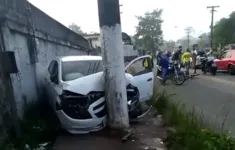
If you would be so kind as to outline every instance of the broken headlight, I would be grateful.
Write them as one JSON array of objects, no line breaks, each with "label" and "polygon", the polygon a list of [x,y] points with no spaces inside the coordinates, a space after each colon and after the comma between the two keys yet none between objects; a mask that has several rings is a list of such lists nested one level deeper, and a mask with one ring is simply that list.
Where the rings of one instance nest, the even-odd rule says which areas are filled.
[{"label": "broken headlight", "polygon": [[61,96],[60,94],[61,104],[61,109],[70,117],[74,119],[88,119],[92,118],[92,117],[88,111],[88,109],[91,103],[90,104],[88,96],[75,93],[70,91],[64,90],[62,94]]}]

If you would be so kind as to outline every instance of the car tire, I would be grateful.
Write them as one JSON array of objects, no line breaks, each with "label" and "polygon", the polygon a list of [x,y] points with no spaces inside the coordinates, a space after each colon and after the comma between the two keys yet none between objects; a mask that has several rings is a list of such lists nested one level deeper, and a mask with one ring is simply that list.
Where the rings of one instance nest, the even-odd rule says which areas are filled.
[{"label": "car tire", "polygon": [[229,65],[228,68],[228,72],[230,75],[234,75],[235,73],[235,69],[233,65]]}]

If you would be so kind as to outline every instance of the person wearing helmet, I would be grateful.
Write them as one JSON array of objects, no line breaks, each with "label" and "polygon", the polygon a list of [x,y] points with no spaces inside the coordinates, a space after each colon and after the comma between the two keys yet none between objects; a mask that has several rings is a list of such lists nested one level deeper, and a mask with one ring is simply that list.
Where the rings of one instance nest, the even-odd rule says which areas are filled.
[{"label": "person wearing helmet", "polygon": [[162,83],[165,84],[167,74],[169,65],[169,58],[171,55],[171,51],[167,51],[166,54],[162,55],[161,62],[161,69],[162,73],[161,77],[162,79]]},{"label": "person wearing helmet", "polygon": [[184,52],[182,56],[183,62],[185,66],[186,70],[186,74],[189,75],[190,61],[190,57],[191,59],[192,55],[189,49],[189,48],[185,51],[187,52]]},{"label": "person wearing helmet", "polygon": [[182,48],[182,46],[179,46],[178,50],[173,54],[172,59],[172,60],[178,64],[182,63],[181,62]]}]

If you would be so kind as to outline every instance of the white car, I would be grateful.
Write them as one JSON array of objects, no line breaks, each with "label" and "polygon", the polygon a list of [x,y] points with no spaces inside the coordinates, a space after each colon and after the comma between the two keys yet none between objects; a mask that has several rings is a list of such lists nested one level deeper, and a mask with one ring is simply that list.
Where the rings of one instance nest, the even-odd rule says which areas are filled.
[{"label": "white car", "polygon": [[205,57],[201,56],[197,56],[196,59],[196,67],[199,68],[201,67],[201,63],[203,59],[207,58],[209,60],[207,61],[213,60],[216,58],[211,54],[213,53],[208,52],[210,53],[207,53]]},{"label": "white car", "polygon": [[[100,130],[106,126],[106,122],[107,118],[106,108],[104,96],[104,81],[103,72],[102,57],[98,56],[67,56],[63,57],[59,57],[54,60],[52,60],[48,68],[48,73],[45,79],[45,83],[44,84],[50,105],[52,106],[58,117],[63,128],[69,132],[73,134],[82,134]],[[135,94],[139,101],[145,101],[150,99],[153,93],[153,86],[154,76],[151,68],[144,68],[142,65],[143,60],[146,59],[150,61],[150,56],[146,55],[135,59],[129,63],[125,69],[126,84],[127,88],[130,87],[136,87],[138,94]],[[128,109],[129,107],[129,101],[128,103]]]}]

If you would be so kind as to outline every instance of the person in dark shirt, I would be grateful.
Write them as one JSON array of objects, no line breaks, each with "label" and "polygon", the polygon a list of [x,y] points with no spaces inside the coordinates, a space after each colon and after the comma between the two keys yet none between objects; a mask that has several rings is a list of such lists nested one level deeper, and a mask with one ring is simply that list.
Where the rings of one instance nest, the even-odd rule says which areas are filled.
[{"label": "person in dark shirt", "polygon": [[[182,50],[182,46],[179,46],[178,50],[173,54],[172,59],[174,62],[174,63],[181,64],[181,60]],[[179,69],[180,69],[180,68],[179,67]]]},{"label": "person in dark shirt", "polygon": [[162,54],[163,52],[160,50],[157,55],[157,65],[161,66],[160,65]]},{"label": "person in dark shirt", "polygon": [[171,52],[169,50],[166,54],[162,55],[161,60],[161,64],[162,78],[162,83],[165,84],[166,78],[168,72],[169,62],[169,57],[171,56]]},{"label": "person in dark shirt", "polygon": [[172,59],[174,61],[179,61],[181,58],[182,50],[182,46],[179,46],[178,50],[173,54]]}]

